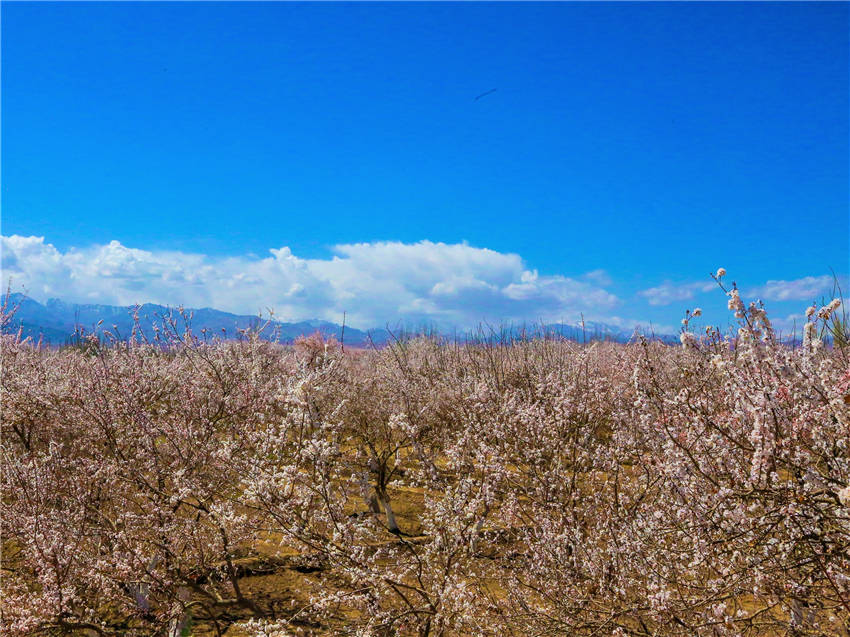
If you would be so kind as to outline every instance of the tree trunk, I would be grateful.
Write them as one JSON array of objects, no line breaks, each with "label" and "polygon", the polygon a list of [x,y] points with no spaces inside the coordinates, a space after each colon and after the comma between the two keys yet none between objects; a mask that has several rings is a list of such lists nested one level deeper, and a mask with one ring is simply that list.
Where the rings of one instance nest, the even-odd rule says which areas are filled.
[{"label": "tree trunk", "polygon": [[376,493],[372,492],[368,497],[364,497],[364,499],[368,508],[371,512],[376,514],[380,514],[381,510]]},{"label": "tree trunk", "polygon": [[182,637],[185,631],[187,634],[191,624],[191,611],[183,614],[178,618],[172,619],[169,625],[168,633],[168,637]]},{"label": "tree trunk", "polygon": [[378,493],[378,498],[384,509],[386,514],[388,530],[392,533],[397,533],[400,531],[396,521],[394,513],[391,506],[389,497],[385,489],[381,489]]}]

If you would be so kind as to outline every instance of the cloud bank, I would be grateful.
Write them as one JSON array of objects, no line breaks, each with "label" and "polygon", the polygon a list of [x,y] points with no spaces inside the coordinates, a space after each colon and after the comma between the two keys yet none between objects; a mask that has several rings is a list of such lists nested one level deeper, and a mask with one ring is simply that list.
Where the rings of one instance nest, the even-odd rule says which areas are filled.
[{"label": "cloud bank", "polygon": [[695,282],[678,284],[670,282],[666,282],[658,286],[639,291],[638,295],[646,298],[649,304],[655,306],[664,306],[676,302],[688,300],[692,299],[697,293],[708,292],[717,288],[717,284],[712,281],[706,282]]},{"label": "cloud bank", "polygon": [[[836,278],[832,275],[822,275],[820,276],[808,276],[791,280],[768,280],[764,285],[752,287],[742,291],[746,302],[758,299],[769,302],[816,302],[821,299],[832,300]],[[675,283],[668,281],[660,285],[639,291],[637,295],[645,298],[648,304],[654,306],[665,306],[678,302],[692,300],[699,294],[718,290],[714,281]],[[803,314],[790,314],[786,319],[773,317],[774,326],[790,329],[795,325],[806,323]],[[848,280],[846,276],[838,276],[838,281],[844,290],[848,288]]]},{"label": "cloud bank", "polygon": [[821,276],[809,276],[793,280],[770,280],[764,285],[749,291],[749,295],[772,301],[812,301],[819,300],[821,296],[828,296],[832,292],[835,281],[832,275],[823,275]]},{"label": "cloud bank", "polygon": [[62,252],[40,237],[2,236],[2,278],[41,302],[55,296],[71,302],[125,305],[148,302],[191,307],[211,307],[236,313],[253,313],[272,307],[280,320],[319,318],[340,321],[344,311],[350,324],[359,327],[373,327],[396,321],[470,327],[481,321],[575,321],[582,314],[604,320],[621,301],[606,288],[611,281],[600,269],[577,278],[556,275],[542,276],[527,267],[520,256],[462,244],[381,242],[336,245],[330,259],[302,259],[285,247],[270,250],[266,259],[247,256],[221,258],[176,251],[147,251],[127,247],[117,241]]}]

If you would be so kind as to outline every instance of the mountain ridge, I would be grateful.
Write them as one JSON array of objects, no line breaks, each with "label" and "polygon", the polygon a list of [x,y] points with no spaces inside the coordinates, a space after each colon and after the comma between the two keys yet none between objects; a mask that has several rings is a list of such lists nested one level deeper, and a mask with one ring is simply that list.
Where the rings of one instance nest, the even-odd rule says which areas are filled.
[{"label": "mountain ridge", "polygon": [[[123,339],[130,335],[135,323],[134,315],[138,314],[139,326],[148,338],[153,338],[154,326],[160,324],[168,316],[175,316],[183,327],[176,308],[152,303],[130,306],[70,303],[57,298],[50,298],[43,304],[19,293],[9,295],[9,306],[17,309],[7,331],[22,331],[22,335],[54,346],[69,343],[81,327],[86,333],[101,332],[106,329]],[[464,340],[483,340],[521,337],[525,335],[543,335],[560,337],[575,341],[606,340],[625,342],[633,338],[634,332],[599,322],[589,322],[583,324],[530,324],[492,329],[467,330],[442,337]],[[289,344],[300,336],[307,336],[318,331],[325,338],[334,337],[352,347],[380,346],[399,336],[385,327],[363,330],[346,325],[343,332],[343,325],[316,318],[290,322],[271,320],[266,338]],[[190,325],[197,335],[203,328],[212,334],[226,338],[237,338],[242,330],[256,328],[269,319],[254,315],[241,315],[210,308],[185,308],[184,312],[191,317]],[[399,327],[399,334],[429,333],[434,334],[436,330],[423,329],[411,330]],[[671,335],[652,335],[662,340],[675,340]]]}]

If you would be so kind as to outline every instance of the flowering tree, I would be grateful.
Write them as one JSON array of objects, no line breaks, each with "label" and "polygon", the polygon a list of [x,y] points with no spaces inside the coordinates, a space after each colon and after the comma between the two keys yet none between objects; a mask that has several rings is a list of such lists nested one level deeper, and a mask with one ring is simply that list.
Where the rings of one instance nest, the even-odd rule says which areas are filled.
[{"label": "flowering tree", "polygon": [[[285,348],[246,330],[235,343],[192,332],[187,314],[167,317],[148,340],[140,329],[127,340],[86,337],[73,347],[51,350],[12,334],[2,335],[2,568],[0,622],[9,634],[181,635],[195,626],[222,634],[232,624],[257,635],[295,634],[316,629],[362,635],[584,634],[847,634],[850,622],[850,360],[835,324],[840,301],[809,308],[801,347],[779,341],[762,303],[746,303],[722,269],[715,276],[737,324],[737,332],[696,331],[700,308],[685,312],[680,347],[645,341],[583,345],[550,339],[455,344],[420,338],[396,342],[380,351],[348,351],[316,334]],[[273,599],[256,593],[256,573],[297,573]]]}]

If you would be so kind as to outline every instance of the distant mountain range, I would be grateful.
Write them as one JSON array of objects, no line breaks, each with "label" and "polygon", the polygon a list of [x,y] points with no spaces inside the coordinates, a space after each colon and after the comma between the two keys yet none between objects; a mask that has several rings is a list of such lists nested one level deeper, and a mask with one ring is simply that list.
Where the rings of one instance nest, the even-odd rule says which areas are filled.
[{"label": "distant mountain range", "polygon": [[[82,329],[85,333],[100,332],[105,329],[124,339],[131,334],[134,324],[134,314],[138,312],[139,326],[148,338],[152,338],[154,326],[162,324],[163,318],[173,314],[178,320],[178,327],[183,328],[183,323],[174,309],[163,305],[149,304],[133,307],[92,304],[74,304],[51,298],[42,304],[21,294],[11,294],[9,306],[17,308],[8,331],[23,330],[23,335],[53,345],[61,345],[72,342],[75,333]],[[296,322],[273,321],[264,332],[265,337],[284,343],[292,343],[296,338],[318,332],[327,338],[332,336],[353,347],[382,346],[395,336],[424,331],[405,329],[393,330],[392,334],[385,328],[362,330],[346,325],[343,333],[342,325],[322,320],[307,320]],[[633,332],[597,322],[588,322],[584,326],[567,324],[533,325],[524,328],[515,326],[492,330],[488,328],[442,335],[448,338],[464,340],[515,337],[525,334],[559,336],[574,341],[607,340],[625,342],[633,337]],[[191,316],[191,326],[194,333],[199,336],[204,328],[208,334],[229,338],[237,338],[243,330],[257,327],[263,321],[256,316],[239,315],[208,308],[185,309]],[[655,335],[663,340],[676,340],[670,335]]]},{"label": "distant mountain range", "polygon": [[[51,298],[44,305],[19,293],[10,296],[10,306],[17,307],[9,330],[23,329],[23,335],[54,345],[68,343],[79,329],[89,333],[107,330],[121,338],[129,336],[134,328],[134,314],[138,314],[139,326],[148,338],[153,338],[154,326],[161,326],[164,318],[173,315],[177,320],[178,327],[182,330],[184,323],[174,308],[150,303],[136,307],[93,304],[74,304]],[[191,329],[199,337],[203,328],[210,335],[228,338],[237,338],[242,330],[255,328],[265,322],[257,316],[239,315],[208,308],[188,309],[184,311],[191,316]],[[281,342],[290,343],[300,336],[318,332],[327,337],[343,338],[342,325],[320,320],[309,320],[291,323],[272,321],[263,333]],[[385,343],[389,334],[383,329],[365,331],[345,326],[344,342],[353,346],[367,346],[371,340],[379,345]]]}]

